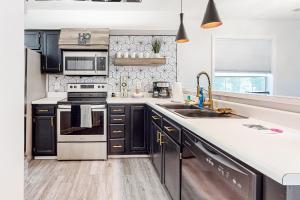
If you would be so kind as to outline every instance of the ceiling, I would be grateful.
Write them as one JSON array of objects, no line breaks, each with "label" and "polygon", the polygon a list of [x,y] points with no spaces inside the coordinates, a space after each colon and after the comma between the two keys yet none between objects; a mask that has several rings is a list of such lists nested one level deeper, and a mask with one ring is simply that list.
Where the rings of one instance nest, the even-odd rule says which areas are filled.
[{"label": "ceiling", "polygon": [[[296,12],[292,11],[295,9],[300,8],[300,0],[215,0],[220,16],[224,19],[300,19],[300,11]],[[60,2],[56,1],[50,2],[34,2],[34,0],[29,0],[26,6],[28,11],[33,10],[78,10],[105,11],[116,12],[120,11],[125,12],[132,12],[136,11],[140,13],[143,12],[154,12],[175,14],[180,11],[180,0],[145,0],[141,3],[118,3],[114,2],[110,3],[104,2],[73,2],[69,0],[63,0]],[[203,15],[208,0],[183,0],[184,12],[190,17],[198,17]]]}]

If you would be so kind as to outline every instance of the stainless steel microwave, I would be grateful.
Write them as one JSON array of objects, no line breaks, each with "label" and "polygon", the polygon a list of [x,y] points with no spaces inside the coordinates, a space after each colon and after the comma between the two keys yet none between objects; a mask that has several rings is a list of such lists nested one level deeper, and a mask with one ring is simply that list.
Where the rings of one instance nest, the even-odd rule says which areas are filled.
[{"label": "stainless steel microwave", "polygon": [[63,71],[64,75],[92,75],[107,76],[108,74],[108,53],[107,51],[103,52],[91,51],[63,51]]}]

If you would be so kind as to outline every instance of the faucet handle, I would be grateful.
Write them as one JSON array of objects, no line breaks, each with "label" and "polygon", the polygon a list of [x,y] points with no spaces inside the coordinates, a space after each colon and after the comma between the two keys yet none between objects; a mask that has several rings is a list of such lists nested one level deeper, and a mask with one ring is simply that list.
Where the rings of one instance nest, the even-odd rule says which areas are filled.
[{"label": "faucet handle", "polygon": [[197,88],[196,97],[200,97],[200,86],[198,84]]}]

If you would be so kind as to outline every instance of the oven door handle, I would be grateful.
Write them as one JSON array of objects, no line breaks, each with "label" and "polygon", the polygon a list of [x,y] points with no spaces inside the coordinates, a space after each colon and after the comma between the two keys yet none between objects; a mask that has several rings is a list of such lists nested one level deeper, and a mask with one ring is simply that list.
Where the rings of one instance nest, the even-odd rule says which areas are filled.
[{"label": "oven door handle", "polygon": [[197,145],[195,146],[198,148],[204,153],[209,156],[215,160],[232,169],[233,170],[237,171],[238,172],[247,176],[248,174],[242,171],[238,168],[232,163],[216,153],[212,153],[204,147],[200,141],[197,142],[193,144]]}]

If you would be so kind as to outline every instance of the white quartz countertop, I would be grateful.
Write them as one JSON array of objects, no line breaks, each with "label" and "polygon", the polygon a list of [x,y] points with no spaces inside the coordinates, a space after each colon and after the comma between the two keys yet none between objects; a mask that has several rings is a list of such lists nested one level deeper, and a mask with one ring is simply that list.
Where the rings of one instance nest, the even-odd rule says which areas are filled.
[{"label": "white quartz countertop", "polygon": [[[281,184],[286,185],[300,185],[300,130],[293,129],[273,123],[252,118],[241,119],[227,118],[200,118],[194,119],[181,117],[156,104],[171,103],[170,99],[142,98],[121,98],[115,97],[113,98],[108,98],[106,103],[113,104],[146,104],[165,115],[179,124],[233,156]],[[283,133],[273,134],[268,134],[272,131],[266,130],[261,130],[251,129],[243,125],[245,124],[253,124],[262,125],[268,128],[275,128],[283,130]],[[50,104],[55,103],[61,99],[52,97],[39,100],[32,102],[34,104]]]},{"label": "white quartz countertop", "polygon": [[65,98],[66,97],[46,97],[48,98],[44,98],[37,100],[32,101],[32,104],[57,104],[57,102]]},{"label": "white quartz countertop", "polygon": [[[233,156],[271,178],[281,184],[286,185],[300,185],[300,130],[293,129],[272,123],[252,118],[239,119],[229,118],[200,118],[194,119],[181,117],[156,104],[171,103],[169,99],[165,99],[143,98],[139,99],[129,98],[109,98],[107,103],[118,103],[122,104],[131,103],[145,103],[165,115],[179,124]],[[273,133],[269,130],[258,130],[249,128],[243,125],[246,124],[255,124],[264,126],[268,128],[274,128],[283,130],[283,133]]]}]

